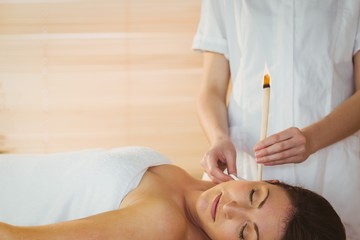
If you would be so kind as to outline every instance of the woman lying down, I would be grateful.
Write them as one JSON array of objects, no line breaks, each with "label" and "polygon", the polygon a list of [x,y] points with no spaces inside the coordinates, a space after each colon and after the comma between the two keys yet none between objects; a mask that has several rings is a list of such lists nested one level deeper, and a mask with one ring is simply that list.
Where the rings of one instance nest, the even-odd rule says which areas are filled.
[{"label": "woman lying down", "polygon": [[48,240],[52,239],[81,240],[141,239],[184,240],[211,239],[215,240],[290,239],[334,239],[338,240],[345,239],[344,229],[341,221],[335,211],[325,199],[310,191],[274,181],[269,182],[231,181],[217,185],[213,183],[196,179],[192,177],[182,169],[173,165],[162,155],[148,148],[136,147],[127,147],[108,151],[99,149],[65,153],[34,155],[8,154],[0,155],[0,223],[0,240]]}]

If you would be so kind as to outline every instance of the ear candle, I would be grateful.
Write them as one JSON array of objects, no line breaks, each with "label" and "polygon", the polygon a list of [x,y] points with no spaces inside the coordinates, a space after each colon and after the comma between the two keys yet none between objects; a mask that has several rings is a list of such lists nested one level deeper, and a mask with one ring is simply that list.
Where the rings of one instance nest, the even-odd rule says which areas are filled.
[{"label": "ear candle", "polygon": [[[262,140],[266,138],[268,123],[269,104],[270,96],[270,75],[267,73],[264,74],[263,87],[263,93],[262,112],[261,131],[260,140]],[[262,179],[262,164],[258,164],[258,181],[261,181]]]}]

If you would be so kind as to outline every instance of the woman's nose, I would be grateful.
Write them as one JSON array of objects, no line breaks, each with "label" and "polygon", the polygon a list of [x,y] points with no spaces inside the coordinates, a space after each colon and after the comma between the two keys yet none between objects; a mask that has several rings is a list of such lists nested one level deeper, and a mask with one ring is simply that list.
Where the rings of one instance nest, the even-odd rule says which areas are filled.
[{"label": "woman's nose", "polygon": [[252,210],[251,206],[242,204],[240,204],[234,200],[223,205],[223,212],[225,216],[225,218],[230,219],[232,219],[236,217],[244,217],[250,214],[251,210]]}]

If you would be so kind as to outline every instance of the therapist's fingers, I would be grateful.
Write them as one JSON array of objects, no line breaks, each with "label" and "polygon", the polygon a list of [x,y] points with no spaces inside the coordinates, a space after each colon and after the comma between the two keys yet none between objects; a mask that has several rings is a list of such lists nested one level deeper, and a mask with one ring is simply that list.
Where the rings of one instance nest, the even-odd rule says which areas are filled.
[{"label": "therapist's fingers", "polygon": [[226,161],[226,165],[228,174],[232,174],[237,175],[236,158],[236,152],[235,148],[231,148],[233,149],[227,149],[224,153],[224,154]]},{"label": "therapist's fingers", "polygon": [[[297,151],[305,151],[306,143],[306,139],[301,137],[297,138],[293,137],[280,142],[278,142],[263,149],[256,151],[255,154],[256,157],[259,158],[266,156],[269,156],[278,153],[283,153],[284,155],[288,153],[287,150],[292,149],[297,149]],[[282,156],[284,157],[288,157],[287,154],[286,156]],[[299,153],[295,153],[293,154],[297,154]]]},{"label": "therapist's fingers", "polygon": [[282,159],[274,161],[267,163],[262,164],[266,166],[271,166],[282,165],[292,163],[298,163],[303,162],[302,158],[298,156],[293,156],[295,157],[285,158],[287,159]]},{"label": "therapist's fingers", "polygon": [[236,152],[235,148],[230,139],[224,139],[216,142],[204,156],[201,162],[201,164],[205,171],[208,175],[212,181],[218,183],[228,181],[233,179],[223,172],[227,167],[229,173],[236,174]]},{"label": "therapist's fingers", "polygon": [[291,163],[300,163],[304,161],[305,161],[308,156],[306,153],[305,149],[302,145],[298,147],[289,149],[289,150],[284,151],[277,153],[272,154],[265,157],[259,158],[257,158],[257,163],[260,163],[268,166],[275,165]]},{"label": "therapist's fingers", "polygon": [[211,151],[207,153],[206,153],[202,160],[201,161],[201,165],[211,180],[216,183],[219,183],[231,180],[232,178],[223,172],[226,167],[227,167],[226,158],[221,154],[217,154]]},{"label": "therapist's fingers", "polygon": [[291,138],[295,135],[298,134],[298,129],[294,127],[293,127],[272,135],[259,142],[254,145],[254,151],[256,152],[267,147],[275,144],[276,143],[281,142],[287,140]]},{"label": "therapist's fingers", "polygon": [[[267,142],[271,142],[272,144],[260,149],[254,152],[258,163],[262,163],[268,165],[275,165],[289,163],[298,163],[302,162],[306,160],[310,154],[308,149],[308,145],[307,140],[303,133],[297,128],[290,128],[282,132],[269,137]],[[260,145],[264,143],[259,143]]]}]

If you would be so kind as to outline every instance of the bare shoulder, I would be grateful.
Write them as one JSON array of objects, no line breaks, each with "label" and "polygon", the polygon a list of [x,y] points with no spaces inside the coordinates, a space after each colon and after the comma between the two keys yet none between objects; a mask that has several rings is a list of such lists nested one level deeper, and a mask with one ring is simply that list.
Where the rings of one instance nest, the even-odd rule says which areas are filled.
[{"label": "bare shoulder", "polygon": [[168,198],[180,197],[184,186],[191,186],[195,179],[189,175],[186,171],[174,165],[166,165],[162,165],[149,168],[144,175],[141,180],[138,186],[125,197],[121,203],[120,208],[124,208],[129,206],[139,201],[147,198],[152,197],[162,198],[162,200],[171,200]]},{"label": "bare shoulder", "polygon": [[10,234],[11,230],[10,231],[11,226],[7,224],[0,222],[0,239],[10,239],[8,240],[13,239]]},{"label": "bare shoulder", "polygon": [[189,183],[197,182],[199,180],[197,179],[196,179],[192,176],[186,171],[178,166],[169,164],[149,168],[147,172],[147,173],[151,173],[155,175],[159,178],[162,179],[162,185],[165,181],[168,184],[172,185],[177,188],[184,186],[188,186]]},{"label": "bare shoulder", "polygon": [[190,178],[192,178],[185,170],[173,164],[163,164],[165,165],[154,166],[156,167],[151,167],[147,170],[149,171],[158,174],[167,176],[166,175],[172,176],[181,175],[181,176],[185,175]]},{"label": "bare shoulder", "polygon": [[163,165],[150,168],[144,175],[138,187],[128,194],[121,204],[119,210],[127,212],[126,216],[128,229],[127,236],[132,236],[131,239],[157,239],[168,240],[201,239],[201,230],[195,227],[188,217],[184,207],[184,193],[190,189],[199,189],[209,186],[203,186],[202,181],[197,180],[189,175],[185,170],[173,165]]}]

